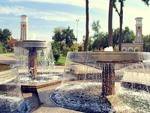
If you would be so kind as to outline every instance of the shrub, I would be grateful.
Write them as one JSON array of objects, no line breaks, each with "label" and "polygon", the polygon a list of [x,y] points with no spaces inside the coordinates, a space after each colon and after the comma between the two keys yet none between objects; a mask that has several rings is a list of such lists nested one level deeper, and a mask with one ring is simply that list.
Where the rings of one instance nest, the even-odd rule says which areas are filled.
[{"label": "shrub", "polygon": [[0,43],[0,53],[5,53],[6,52],[6,48],[4,47],[2,43]]}]

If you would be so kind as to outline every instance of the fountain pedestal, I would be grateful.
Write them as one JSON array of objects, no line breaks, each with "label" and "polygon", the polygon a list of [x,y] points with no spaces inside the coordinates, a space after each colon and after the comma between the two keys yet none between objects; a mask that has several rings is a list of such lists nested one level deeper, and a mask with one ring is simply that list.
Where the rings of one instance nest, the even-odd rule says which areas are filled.
[{"label": "fountain pedestal", "polygon": [[36,48],[30,48],[29,50],[28,63],[28,67],[30,72],[34,79],[36,77],[37,73],[37,52]]},{"label": "fountain pedestal", "polygon": [[114,65],[112,64],[103,64],[102,79],[102,95],[107,96],[107,95],[111,95],[115,94],[115,72]]},{"label": "fountain pedestal", "polygon": [[[32,40],[23,40],[25,41],[20,41],[17,43],[17,47],[19,47],[24,48],[20,50],[22,50],[21,52],[23,56],[24,54],[24,49],[28,51],[28,70],[27,74],[31,73],[30,74],[32,75],[32,79],[35,79],[36,81],[38,75],[37,71],[38,63],[38,51],[40,50],[42,51],[47,48],[47,46],[46,41]],[[61,80],[53,80],[49,79],[49,80],[46,81],[48,82],[27,82],[21,83],[21,89],[22,93],[31,93],[37,97],[39,101],[38,93],[38,89],[46,87],[55,85],[61,83]]]}]

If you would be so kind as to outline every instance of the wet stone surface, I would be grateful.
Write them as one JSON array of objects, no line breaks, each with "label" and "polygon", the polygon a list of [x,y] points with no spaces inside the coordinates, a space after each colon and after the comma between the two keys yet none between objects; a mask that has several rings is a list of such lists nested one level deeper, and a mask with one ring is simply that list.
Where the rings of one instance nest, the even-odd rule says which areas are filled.
[{"label": "wet stone surface", "polygon": [[124,89],[123,92],[120,93],[119,96],[123,101],[125,103],[129,106],[131,107],[135,110],[136,110],[137,113],[150,113],[150,95],[149,93],[144,91],[130,90]]},{"label": "wet stone surface", "polygon": [[22,101],[23,100],[18,101],[14,101],[10,99],[1,99],[0,97],[0,113],[28,113],[27,105],[26,102]]},{"label": "wet stone surface", "polygon": [[[89,87],[85,89],[66,90],[60,89],[55,90],[52,94],[51,92],[50,99],[51,99],[59,106],[70,109],[79,111],[87,113],[113,113],[114,111],[112,107],[111,106],[111,105],[107,99],[107,98],[100,96],[100,92],[97,90],[98,91],[94,91],[95,88],[91,89],[91,87]],[[93,90],[94,92],[92,93],[92,89]],[[90,93],[87,93],[88,92]]]}]

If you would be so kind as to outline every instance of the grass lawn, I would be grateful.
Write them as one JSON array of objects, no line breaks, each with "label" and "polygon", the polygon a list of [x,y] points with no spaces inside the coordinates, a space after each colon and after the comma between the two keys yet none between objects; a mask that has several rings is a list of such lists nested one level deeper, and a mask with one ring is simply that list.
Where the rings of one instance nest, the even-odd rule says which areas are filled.
[{"label": "grass lawn", "polygon": [[61,55],[58,60],[58,61],[54,63],[57,65],[65,65],[66,57],[66,56]]}]

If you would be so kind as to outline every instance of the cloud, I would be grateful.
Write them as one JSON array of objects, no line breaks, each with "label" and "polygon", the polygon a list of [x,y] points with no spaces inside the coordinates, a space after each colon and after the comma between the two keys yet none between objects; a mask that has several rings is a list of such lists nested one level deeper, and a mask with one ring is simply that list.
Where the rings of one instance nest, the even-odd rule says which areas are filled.
[{"label": "cloud", "polygon": [[[85,7],[85,0],[8,0],[11,2],[28,2],[43,3],[48,3],[63,4],[70,5],[74,6]],[[108,9],[107,8],[108,1],[104,0],[89,0],[89,2],[90,8],[94,8],[104,10]]]},{"label": "cloud", "polygon": [[[31,9],[23,7],[17,6],[9,7],[5,7],[1,6],[0,9],[0,14],[10,14],[17,15],[26,14],[30,17],[36,18],[48,21],[67,22],[70,24],[69,22],[75,22],[75,19],[80,19],[79,25],[79,29],[81,33],[78,34],[82,37],[85,33],[85,28],[84,24],[85,20],[85,15],[79,14],[81,15],[76,14],[59,11],[51,11],[51,10],[47,12],[41,10],[35,9]],[[126,1],[125,4],[126,2],[124,9],[124,27],[127,26],[135,32],[135,17],[139,16],[142,17],[143,17],[143,34],[150,34],[149,28],[150,24],[149,20],[150,14],[150,8],[149,8],[143,3],[139,0],[138,0],[133,4],[134,3],[130,3],[134,1]],[[110,0],[89,0],[90,2],[90,10],[91,8],[94,13],[91,13],[90,16],[90,23],[92,23],[94,19],[95,20],[100,20],[101,27],[102,31],[108,32],[107,27],[108,21],[107,23],[108,17],[108,1]],[[9,1],[14,3],[21,2],[25,3],[26,2],[42,3],[49,4],[61,4],[75,6],[85,8],[85,0],[9,0]],[[113,28],[118,28],[119,26],[118,16],[114,9],[113,24]],[[91,30],[91,25],[90,28]]]},{"label": "cloud", "polygon": [[42,34],[39,32],[38,31],[30,30],[30,33],[28,35],[28,40],[43,40],[50,41],[51,40],[50,36],[51,38],[51,34],[46,34],[42,33]]},{"label": "cloud", "polygon": [[66,21],[68,22],[75,21],[76,18],[78,18],[82,20],[83,20],[84,16],[85,15],[79,15],[71,13],[64,12],[52,11],[47,12],[45,11],[40,11],[37,9],[32,9],[19,6],[12,6],[14,7],[10,6],[12,7],[8,6],[4,6],[6,7],[1,6],[0,9],[0,14],[5,14],[7,15],[12,14],[16,16],[19,16],[23,14],[27,14],[30,17],[44,20],[49,21],[57,21],[62,22],[62,21],[66,22]]},{"label": "cloud", "polygon": [[2,6],[0,8],[0,14],[15,14],[16,15],[22,13],[20,12],[24,12],[24,8],[22,7],[14,7],[4,6],[6,7]]}]

